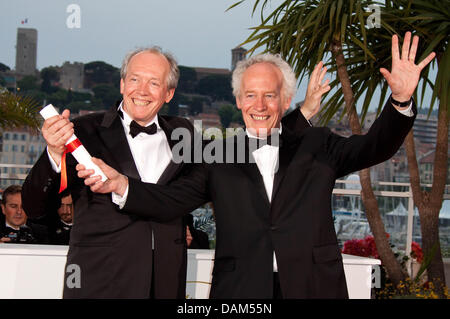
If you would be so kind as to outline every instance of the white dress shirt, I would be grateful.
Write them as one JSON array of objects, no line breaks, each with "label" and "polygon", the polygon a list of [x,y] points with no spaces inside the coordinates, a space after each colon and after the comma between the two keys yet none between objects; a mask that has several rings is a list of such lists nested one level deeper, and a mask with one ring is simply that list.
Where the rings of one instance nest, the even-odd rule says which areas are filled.
[{"label": "white dress shirt", "polygon": [[17,226],[10,225],[9,223],[5,221],[6,228],[7,227],[9,227],[13,229],[18,231],[19,229],[20,231],[20,225],[19,227]]},{"label": "white dress shirt", "polygon": [[[279,156],[279,146],[269,145],[264,145],[252,153],[260,173],[263,179],[264,184],[268,200],[271,204],[274,178],[276,172],[278,168]],[[275,251],[273,253],[273,271],[276,272],[278,271],[277,266]],[[245,131],[249,137],[261,139],[253,134],[248,130]],[[282,128],[280,124],[279,134],[281,134]]]},{"label": "white dress shirt", "polygon": [[152,183],[156,183],[172,159],[172,153],[165,134],[159,124],[157,115],[145,126],[148,126],[154,123],[157,125],[157,131],[155,134],[151,135],[144,133],[140,133],[133,138],[129,133],[130,131],[130,124],[132,120],[128,114],[123,109],[122,102],[118,108],[123,111],[123,118],[121,120],[130,149],[140,177],[143,182]]}]

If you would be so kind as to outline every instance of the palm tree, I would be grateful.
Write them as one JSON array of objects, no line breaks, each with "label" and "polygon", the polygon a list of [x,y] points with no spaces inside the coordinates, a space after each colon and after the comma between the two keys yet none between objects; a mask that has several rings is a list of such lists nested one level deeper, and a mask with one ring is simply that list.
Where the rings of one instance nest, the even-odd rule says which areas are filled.
[{"label": "palm tree", "polygon": [[[449,121],[450,117],[450,89],[450,51],[447,46],[450,41],[450,1],[429,0],[425,1],[415,0],[391,1],[386,2],[388,10],[385,19],[395,21],[401,18],[401,27],[415,29],[424,41],[422,47],[422,57],[433,51],[437,53],[437,73],[434,86],[427,80],[423,81],[424,86],[428,84],[433,88],[431,111],[436,98],[439,99],[436,147],[433,171],[433,180],[431,190],[426,190],[421,187],[413,134],[413,130],[409,133],[405,141],[410,179],[414,202],[418,208],[421,226],[423,252],[432,259],[427,268],[428,277],[432,280],[437,291],[442,297],[444,293],[445,276],[439,237],[439,213],[442,205],[447,175]],[[423,76],[428,77],[428,73]]]},{"label": "palm tree", "polygon": [[[358,46],[349,46],[345,49],[346,55],[352,57],[347,63],[347,68],[356,96],[365,96],[362,111],[364,117],[377,86],[381,88],[381,97],[378,111],[380,111],[388,88],[387,83],[382,80],[378,71],[379,67],[391,64],[389,49],[384,43],[393,33],[402,34],[410,30],[416,30],[416,34],[420,36],[421,42],[418,54],[420,61],[432,51],[437,52],[437,59],[432,63],[437,63],[438,71],[435,81],[430,80],[430,66],[422,71],[422,95],[419,99],[423,101],[426,85],[434,89],[430,109],[431,114],[436,97],[440,101],[438,112],[438,124],[432,188],[428,191],[421,187],[413,134],[413,129],[408,135],[405,141],[413,200],[418,209],[421,224],[422,244],[425,255],[431,259],[427,267],[428,278],[432,280],[438,293],[442,296],[445,280],[445,275],[439,240],[439,213],[442,205],[447,175],[449,115],[449,92],[450,75],[448,71],[450,64],[450,54],[448,50],[448,45],[450,38],[450,8],[448,3],[436,0],[423,1],[419,0],[392,0],[386,1],[381,11],[382,28],[373,30],[367,34],[367,45],[375,59],[366,63],[366,50]],[[329,117],[335,113],[335,108],[339,106],[340,90],[337,91],[327,103],[325,113]],[[356,37],[362,38],[361,34],[354,33]],[[416,91],[415,100],[419,101]]]},{"label": "palm tree", "polygon": [[0,129],[12,128],[25,126],[36,130],[40,125],[40,122],[37,111],[39,106],[38,103],[29,97],[23,97],[12,93],[6,90],[0,92]]},{"label": "palm tree", "polygon": [[[349,78],[348,65],[367,63],[376,63],[376,59],[368,48],[367,42],[369,38],[365,28],[365,22],[369,14],[365,9],[370,5],[379,4],[373,1],[357,0],[325,0],[285,1],[265,18],[263,13],[268,1],[255,0],[253,14],[261,3],[261,25],[255,27],[253,32],[244,43],[256,42],[249,52],[253,52],[257,48],[265,46],[267,51],[281,54],[293,68],[298,78],[302,78],[307,72],[311,73],[314,65],[323,59],[330,68],[330,72],[337,71],[338,78],[329,85],[333,87],[340,82],[339,89],[325,106],[323,112],[326,117],[335,113],[344,102],[347,116],[353,134],[361,134],[361,126],[356,109],[356,101],[361,95],[357,86],[351,86],[354,80]],[[396,258],[390,246],[379,210],[377,201],[371,185],[370,170],[364,169],[359,172],[366,215],[381,259],[387,271],[390,278],[396,285],[405,279],[406,275]],[[358,48],[364,52],[363,57],[350,55],[349,48]]]}]

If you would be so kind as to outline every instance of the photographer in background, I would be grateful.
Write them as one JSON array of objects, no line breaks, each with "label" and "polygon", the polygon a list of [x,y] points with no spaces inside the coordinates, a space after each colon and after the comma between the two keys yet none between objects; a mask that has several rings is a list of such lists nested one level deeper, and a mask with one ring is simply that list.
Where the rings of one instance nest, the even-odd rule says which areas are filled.
[{"label": "photographer in background", "polygon": [[59,207],[54,214],[50,214],[50,221],[48,222],[48,226],[50,243],[54,245],[68,245],[70,238],[70,233],[72,228],[73,222],[73,205],[72,198],[70,193],[67,189],[58,195],[58,203]]},{"label": "photographer in background", "polygon": [[12,243],[35,244],[44,244],[48,243],[48,234],[45,226],[35,224],[29,221],[27,223],[27,216],[22,207],[21,190],[23,189],[18,185],[11,185],[5,189],[2,195],[1,209],[6,221],[0,224],[0,243]]}]

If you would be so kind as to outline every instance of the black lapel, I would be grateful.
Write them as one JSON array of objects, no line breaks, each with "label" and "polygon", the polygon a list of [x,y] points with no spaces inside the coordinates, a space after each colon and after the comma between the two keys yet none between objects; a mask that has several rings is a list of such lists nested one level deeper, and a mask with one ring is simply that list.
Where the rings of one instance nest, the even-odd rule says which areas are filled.
[{"label": "black lapel", "polygon": [[274,177],[274,180],[272,196],[272,202],[276,195],[276,194],[280,187],[280,185],[285,175],[287,167],[288,167],[297,149],[297,145],[298,141],[294,134],[290,132],[287,128],[283,126],[281,137],[281,145],[279,151],[279,162],[278,169]]},{"label": "black lapel", "polygon": [[[158,180],[156,184],[167,184],[181,169],[184,163],[176,163],[171,161],[166,168]],[[158,115],[158,121],[160,126],[164,132],[166,136],[170,149],[172,150],[174,146],[178,141],[172,140],[171,135],[174,127],[169,124],[164,118]]]},{"label": "black lapel", "polygon": [[[245,139],[240,139],[237,137],[235,137],[235,145],[237,146],[237,143],[243,140],[245,141],[245,162],[241,164],[237,164],[238,168],[239,167],[255,186],[255,190],[261,195],[264,200],[266,205],[270,206],[270,204],[264,184],[263,178],[258,168],[255,160],[252,153],[249,148],[248,138],[245,132],[242,133],[245,134]],[[240,148],[236,146],[235,151],[235,155],[237,152]]]},{"label": "black lapel", "polygon": [[99,134],[110,155],[116,164],[116,167],[121,173],[136,179],[140,179],[140,177],[131,152],[120,117],[118,115],[117,108],[114,108],[106,112],[99,130]]}]

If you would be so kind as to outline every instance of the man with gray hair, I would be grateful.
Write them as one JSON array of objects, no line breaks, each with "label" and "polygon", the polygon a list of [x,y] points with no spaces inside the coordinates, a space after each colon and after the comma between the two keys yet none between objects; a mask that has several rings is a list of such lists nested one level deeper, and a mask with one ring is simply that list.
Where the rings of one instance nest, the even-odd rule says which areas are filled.
[{"label": "man with gray hair", "polygon": [[[179,72],[175,59],[157,46],[135,50],[125,57],[121,71],[120,89],[123,99],[119,105],[106,112],[99,112],[76,118],[73,123],[69,121],[69,111],[65,110],[61,116],[56,116],[45,121],[42,128],[42,133],[47,143],[47,148],[29,174],[23,186],[24,208],[32,214],[42,213],[46,201],[56,195],[60,182],[60,166],[67,139],[75,132],[91,155],[104,158],[107,163],[119,171],[142,181],[164,184],[176,177],[183,164],[171,163],[171,149],[176,142],[170,138],[174,128],[183,127],[192,132],[194,127],[187,119],[158,115],[160,108],[172,99],[178,82]],[[72,228],[64,282],[64,298],[184,298],[186,274],[186,234],[181,217],[169,223],[159,223],[120,214],[108,196],[92,193],[76,175],[74,157],[67,155],[67,184],[73,198],[75,223]],[[70,270],[76,264],[81,271],[76,281]]]},{"label": "man with gray hair", "polygon": [[[65,109],[62,115],[53,117],[45,121],[42,128],[42,133],[47,143],[47,148],[28,175],[23,187],[24,208],[33,216],[41,214],[46,202],[55,195],[60,183],[60,168],[66,141],[74,132],[92,156],[101,157],[112,167],[120,172],[143,182],[165,184],[179,176],[181,170],[186,164],[173,162],[171,148],[179,141],[172,139],[172,132],[177,128],[184,128],[193,133],[193,127],[189,121],[181,118],[158,115],[160,108],[172,99],[178,82],[179,72],[175,59],[157,47],[135,50],[125,57],[121,71],[120,89],[123,96],[122,102],[108,112],[96,113],[76,118],[73,123],[69,121],[69,111]],[[111,196],[92,193],[76,175],[74,159],[69,153],[66,166],[67,182],[74,204],[74,223],[71,234],[65,274],[64,298],[184,298],[186,275],[186,232],[181,218],[162,223],[123,214],[111,201]],[[311,109],[317,113],[319,101],[309,99],[302,111]],[[297,121],[306,122],[297,110],[289,119],[297,126]],[[164,207],[160,213],[168,213],[172,208]],[[80,274],[73,273],[72,269],[80,269]]]}]

